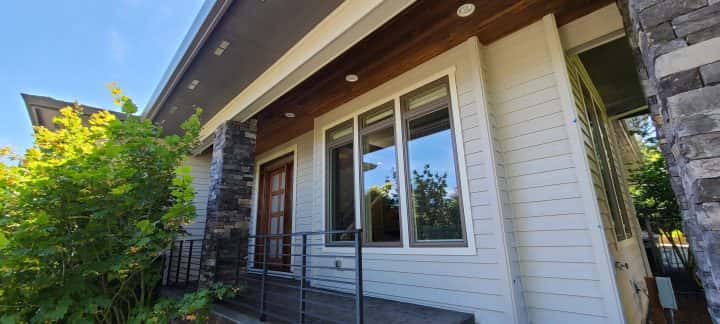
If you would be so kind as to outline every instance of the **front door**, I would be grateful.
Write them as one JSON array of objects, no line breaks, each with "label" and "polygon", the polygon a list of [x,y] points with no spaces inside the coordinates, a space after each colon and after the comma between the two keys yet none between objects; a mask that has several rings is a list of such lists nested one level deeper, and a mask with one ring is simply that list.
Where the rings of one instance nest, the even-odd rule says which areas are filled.
[{"label": "front door", "polygon": [[[279,271],[289,271],[292,237],[282,234],[290,234],[292,230],[292,215],[293,197],[292,193],[293,165],[293,157],[289,155],[267,163],[261,166],[258,206],[258,215],[256,231],[258,236],[256,240],[256,260],[257,268],[261,268],[263,264],[263,258],[267,259],[268,269]],[[263,247],[267,241],[267,248]]]}]

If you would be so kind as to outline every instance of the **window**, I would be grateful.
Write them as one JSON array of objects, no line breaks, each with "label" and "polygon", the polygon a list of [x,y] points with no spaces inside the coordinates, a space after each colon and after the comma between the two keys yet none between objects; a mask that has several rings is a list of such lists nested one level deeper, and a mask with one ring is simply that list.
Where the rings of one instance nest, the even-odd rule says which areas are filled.
[{"label": "window", "polygon": [[[355,230],[355,211],[353,162],[354,158],[353,133],[353,127],[351,121],[342,124],[330,130],[327,135],[328,168],[329,168],[328,186],[329,199],[327,208],[328,222],[328,230],[333,231]],[[328,242],[342,243],[344,241],[350,241],[354,239],[353,233],[335,233],[328,236]]]},{"label": "window", "polygon": [[[350,229],[354,226],[353,191],[359,190],[361,216],[365,242],[371,246],[402,246],[402,239],[406,234],[412,247],[434,246],[467,247],[466,227],[464,221],[451,106],[449,80],[445,77],[408,93],[400,94],[388,102],[359,115],[354,120],[358,135],[353,139],[353,125],[350,121],[329,130],[326,135],[329,165],[328,172],[328,230],[341,230]],[[358,144],[358,170],[353,170],[353,142]],[[401,215],[408,215],[409,233],[403,233]],[[331,235],[330,243],[337,243],[349,239],[341,236]],[[352,189],[354,174],[360,179],[359,188]],[[405,179],[397,179],[401,173]],[[399,155],[405,160],[399,161]]]},{"label": "window", "polygon": [[583,97],[585,100],[586,114],[591,131],[594,148],[597,155],[604,189],[607,198],[617,240],[624,240],[629,238],[633,235],[628,217],[628,213],[619,179],[622,176],[617,168],[617,163],[613,154],[609,140],[609,132],[607,128],[607,121],[599,105],[591,96],[587,88],[583,87]]},{"label": "window", "polygon": [[400,243],[400,206],[397,179],[397,161],[394,130],[394,103],[390,102],[360,116],[360,139],[362,152],[361,161],[362,168],[361,179],[363,193],[362,197],[363,225],[366,241],[370,243]]},{"label": "window", "polygon": [[409,215],[412,226],[411,242],[417,245],[429,243],[445,242],[449,244],[456,242],[464,245],[464,230],[459,196],[460,192],[456,166],[456,153],[453,137],[448,86],[447,81],[443,79],[430,84],[402,97],[402,107],[405,130],[406,159],[409,189]]}]

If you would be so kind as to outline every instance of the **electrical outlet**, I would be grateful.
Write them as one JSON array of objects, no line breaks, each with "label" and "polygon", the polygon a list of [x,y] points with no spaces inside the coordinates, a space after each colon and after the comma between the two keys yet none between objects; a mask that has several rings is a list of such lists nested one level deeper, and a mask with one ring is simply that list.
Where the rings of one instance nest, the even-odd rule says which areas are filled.
[{"label": "electrical outlet", "polygon": [[342,260],[340,259],[335,259],[335,267],[338,268],[342,268]]}]

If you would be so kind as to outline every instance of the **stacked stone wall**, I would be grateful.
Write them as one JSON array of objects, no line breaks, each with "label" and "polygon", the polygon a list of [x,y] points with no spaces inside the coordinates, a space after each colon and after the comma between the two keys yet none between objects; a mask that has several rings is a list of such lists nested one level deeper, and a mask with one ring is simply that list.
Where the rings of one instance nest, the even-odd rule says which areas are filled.
[{"label": "stacked stone wall", "polygon": [[720,323],[720,215],[720,0],[618,0],[623,16],[631,45],[636,52],[638,71],[646,93],[662,151],[666,159],[672,179],[672,185],[682,210],[683,226],[698,264],[697,273],[704,285],[710,313],[715,323]]},{"label": "stacked stone wall", "polygon": [[200,277],[201,285],[207,285],[214,282],[233,282],[237,273],[236,266],[246,266],[245,258],[247,257],[249,228],[251,220],[251,200],[254,183],[254,170],[255,158],[256,124],[254,120],[243,123],[232,121],[227,121],[216,130],[214,139],[210,173],[210,183],[202,265]]}]

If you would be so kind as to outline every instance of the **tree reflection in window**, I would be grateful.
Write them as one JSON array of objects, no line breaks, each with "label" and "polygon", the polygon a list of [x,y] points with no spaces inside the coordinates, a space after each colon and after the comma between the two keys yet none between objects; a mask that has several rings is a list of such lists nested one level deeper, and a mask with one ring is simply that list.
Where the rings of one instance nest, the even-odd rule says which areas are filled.
[{"label": "tree reflection in window", "polygon": [[400,207],[398,198],[397,173],[397,161],[394,126],[394,102],[389,102],[360,116],[360,128],[362,156],[361,162],[363,167],[361,176],[362,186],[364,193],[363,202],[363,225],[366,241],[370,243],[399,244],[401,238],[400,233]]},{"label": "tree reflection in window", "polygon": [[443,173],[433,172],[428,164],[421,171],[413,170],[413,198],[415,206],[415,217],[417,232],[417,240],[443,240],[462,239],[462,229],[459,220],[460,211],[459,200],[457,192],[448,193],[447,189],[448,185],[447,180],[449,174]]},{"label": "tree reflection in window", "polygon": [[[449,101],[446,96],[431,100],[423,106],[419,106],[408,113],[407,122],[407,151],[408,167],[410,175],[411,213],[414,224],[414,241],[459,241],[464,239],[459,196],[458,179],[455,165],[456,161],[449,107]],[[429,97],[424,93],[444,93],[433,89],[447,86],[441,83],[415,94],[419,97]],[[405,102],[411,102],[412,96]]]}]

